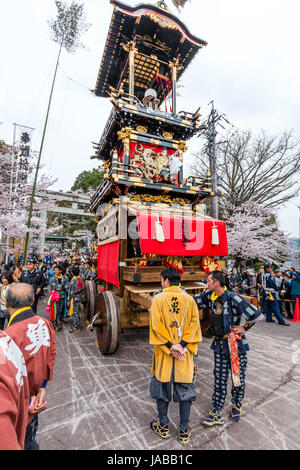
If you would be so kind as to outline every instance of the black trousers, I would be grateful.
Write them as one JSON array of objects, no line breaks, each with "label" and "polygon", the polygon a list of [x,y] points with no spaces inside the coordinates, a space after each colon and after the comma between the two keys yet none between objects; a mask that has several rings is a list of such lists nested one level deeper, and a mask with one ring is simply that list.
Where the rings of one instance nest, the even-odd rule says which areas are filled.
[{"label": "black trousers", "polygon": [[24,450],[40,450],[39,445],[36,439],[36,437],[38,426],[38,415],[35,415],[34,417],[28,425],[26,429],[25,441],[24,446]]},{"label": "black trousers", "polygon": [[3,331],[4,330],[4,326],[6,318],[4,317],[5,318],[0,318],[0,330]]},{"label": "black trousers", "polygon": [[38,301],[39,299],[37,295],[34,300],[34,303],[33,303],[31,308],[34,313],[37,313]]},{"label": "black trousers", "polygon": [[[219,352],[214,351],[214,388],[212,400],[213,409],[215,413],[220,414],[223,407],[224,406],[227,393],[227,385],[229,374],[231,371],[231,364],[230,355]],[[240,375],[240,379],[241,385],[237,387],[232,384],[231,392],[232,400],[231,400],[238,408],[242,408],[242,401],[244,397],[246,384],[245,381],[247,362],[247,353],[239,353]]]}]

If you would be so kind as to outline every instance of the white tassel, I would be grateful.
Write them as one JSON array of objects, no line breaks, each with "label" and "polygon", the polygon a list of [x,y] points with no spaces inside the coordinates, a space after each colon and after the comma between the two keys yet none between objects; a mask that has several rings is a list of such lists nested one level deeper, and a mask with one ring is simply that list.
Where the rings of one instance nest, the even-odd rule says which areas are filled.
[{"label": "white tassel", "polygon": [[219,245],[219,237],[218,228],[214,225],[213,224],[212,231],[212,242],[211,240],[212,245]]},{"label": "white tassel", "polygon": [[165,240],[163,229],[163,228],[158,218],[157,217],[157,221],[155,223],[156,234],[156,238],[158,242],[164,242]]}]

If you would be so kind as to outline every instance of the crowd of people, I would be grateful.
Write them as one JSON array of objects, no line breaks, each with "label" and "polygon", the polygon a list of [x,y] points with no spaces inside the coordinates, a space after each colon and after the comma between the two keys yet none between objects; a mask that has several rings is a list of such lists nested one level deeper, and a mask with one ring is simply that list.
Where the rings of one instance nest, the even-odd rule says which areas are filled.
[{"label": "crowd of people", "polygon": [[[25,270],[22,257],[15,265],[11,258],[8,264],[2,263],[0,274],[0,342],[1,364],[0,389],[1,395],[0,405],[1,433],[1,449],[24,450],[39,450],[39,445],[36,438],[38,426],[38,414],[46,409],[46,386],[48,381],[52,379],[56,353],[55,332],[61,330],[61,325],[67,312],[73,319],[73,325],[70,332],[80,332],[80,309],[82,286],[82,280],[97,280],[96,265],[92,259],[71,254],[58,257],[54,259],[49,255],[43,259],[31,257],[27,258]],[[55,295],[55,315],[49,321],[37,314],[38,300],[46,294],[48,290],[49,300]]]},{"label": "crowd of people", "polygon": [[80,332],[78,303],[80,303],[80,294],[74,288],[74,277],[81,281],[90,280],[97,281],[97,267],[95,261],[86,255],[79,255],[75,253],[63,254],[54,258],[51,254],[47,255],[43,258],[38,255],[28,257],[25,268],[23,254],[14,265],[14,260],[10,259],[8,263],[2,263],[0,271],[0,330],[4,329],[5,321],[9,316],[5,307],[5,294],[8,287],[16,283],[24,283],[32,285],[34,290],[34,302],[32,306],[33,313],[36,313],[39,300],[47,296],[54,291],[59,293],[59,300],[56,305],[57,311],[52,323],[56,331],[60,331],[65,318],[71,305],[74,311],[73,326],[69,332]]},{"label": "crowd of people", "polygon": [[[267,264],[260,267],[258,272],[251,268],[243,269],[239,271],[235,267],[230,271],[224,270],[226,286],[231,291],[244,295],[255,297],[258,299],[258,304],[262,312],[267,314],[268,302],[274,302],[274,305],[277,305],[281,315],[289,319],[293,319],[293,314],[295,309],[296,299],[300,299],[300,274],[294,267],[284,270],[279,269],[273,270],[271,265]],[[273,299],[270,299],[271,292]]]},{"label": "crowd of people", "polygon": [[[180,271],[170,266],[161,272],[161,290],[154,293],[150,313],[150,343],[153,347],[152,378],[150,384],[150,395],[156,401],[158,417],[150,422],[150,428],[164,440],[170,437],[168,410],[171,399],[179,403],[180,421],[178,431],[179,442],[186,445],[192,433],[189,424],[192,405],[196,398],[195,380],[196,372],[194,361],[202,336],[198,309],[209,309],[211,324],[207,331],[213,339],[211,347],[214,353],[214,380],[211,410],[199,420],[203,426],[223,425],[225,421],[221,414],[225,403],[228,379],[231,372],[232,379],[230,420],[236,422],[241,419],[246,383],[247,353],[250,349],[244,333],[259,321],[273,322],[273,314],[279,325],[289,326],[284,317],[292,318],[296,302],[300,297],[300,274],[292,268],[283,272],[279,270],[273,271],[271,266],[266,264],[256,273],[253,269],[214,271],[208,274],[206,290],[194,296],[189,295],[180,283]],[[73,318],[71,333],[80,331],[80,308],[83,280],[97,281],[96,263],[92,260],[72,254],[59,257],[28,258],[25,270],[21,259],[17,265],[1,265],[0,351],[2,352],[0,416],[6,432],[2,440],[3,448],[32,450],[39,449],[36,437],[39,413],[46,408],[46,384],[52,378],[56,352],[55,333],[61,330],[67,314]],[[50,321],[36,314],[39,299],[46,294],[46,290],[49,297],[48,304],[50,315]],[[258,309],[241,295],[257,297]],[[6,319],[9,323],[3,332]],[[11,366],[12,361],[18,373]]]}]

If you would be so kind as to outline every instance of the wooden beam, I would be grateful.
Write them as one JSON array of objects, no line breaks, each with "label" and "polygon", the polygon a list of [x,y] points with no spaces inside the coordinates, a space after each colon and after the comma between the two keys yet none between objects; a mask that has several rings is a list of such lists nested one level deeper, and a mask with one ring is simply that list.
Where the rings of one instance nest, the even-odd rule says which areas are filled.
[{"label": "wooden beam", "polygon": [[148,293],[138,293],[130,292],[130,300],[131,300],[144,307],[149,308],[151,307],[152,300],[152,296]]}]

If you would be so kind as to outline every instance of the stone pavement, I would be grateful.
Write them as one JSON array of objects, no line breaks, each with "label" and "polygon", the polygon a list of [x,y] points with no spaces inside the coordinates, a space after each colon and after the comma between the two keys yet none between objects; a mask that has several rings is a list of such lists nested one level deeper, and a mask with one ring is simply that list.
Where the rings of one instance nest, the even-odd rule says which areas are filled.
[{"label": "stone pavement", "polygon": [[[48,408],[39,417],[38,441],[42,450],[198,450],[254,450],[259,449],[294,450],[300,448],[300,324],[293,324],[289,327],[282,327],[276,323],[268,324],[261,321],[246,334],[251,350],[248,354],[248,359],[246,395],[243,404],[243,417],[239,423],[232,423],[227,418],[230,408],[230,381],[224,412],[225,422],[223,426],[207,428],[199,424],[199,420],[210,408],[213,384],[213,352],[210,348],[211,339],[204,338],[199,348],[199,354],[196,360],[198,371],[196,383],[197,399],[192,408],[191,417],[192,436],[188,445],[184,447],[177,441],[178,413],[178,404],[171,403],[169,410],[171,436],[170,440],[163,440],[150,429],[149,423],[156,415],[156,405],[149,395],[149,387],[151,375],[152,348],[148,343],[148,328],[127,330],[123,333],[118,351],[112,355],[102,355],[95,345],[95,332],[88,332],[84,327],[79,334],[69,334],[70,320],[64,325],[64,329],[56,334],[57,354],[53,380],[47,387]],[[45,305],[41,304],[40,312],[44,317]]]}]

